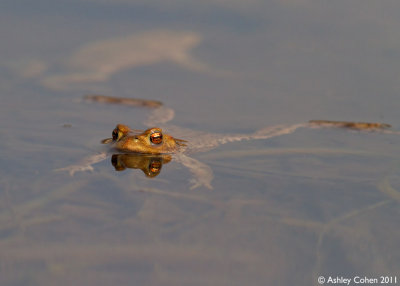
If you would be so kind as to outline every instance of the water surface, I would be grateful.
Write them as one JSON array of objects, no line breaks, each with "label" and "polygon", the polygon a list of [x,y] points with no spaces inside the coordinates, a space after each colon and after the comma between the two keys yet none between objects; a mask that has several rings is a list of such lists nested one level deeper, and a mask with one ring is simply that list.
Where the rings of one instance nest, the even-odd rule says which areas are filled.
[{"label": "water surface", "polygon": [[400,137],[394,134],[347,131],[340,129],[299,129],[294,133],[266,140],[234,142],[191,156],[213,170],[212,190],[202,187],[190,190],[191,171],[174,160],[163,165],[159,175],[150,180],[138,168],[116,172],[109,158],[95,165],[92,172],[67,173],[55,171],[104,150],[99,140],[109,137],[117,122],[141,129],[148,111],[140,108],[89,103],[82,100],[83,95],[92,93],[157,100],[174,109],[176,115],[171,124],[195,130],[216,133],[250,133],[268,126],[300,123],[314,119],[390,122],[393,130],[399,130],[399,35],[398,2],[379,2],[251,1],[244,4],[232,1],[185,4],[175,1],[167,5],[160,1],[117,1],[111,4],[100,1],[49,2],[45,0],[18,6],[14,1],[3,1],[1,10],[0,85],[1,186],[0,191],[0,285],[7,285],[282,285],[318,285],[318,276],[371,277],[399,275],[400,255],[398,248],[400,187],[398,149]]}]

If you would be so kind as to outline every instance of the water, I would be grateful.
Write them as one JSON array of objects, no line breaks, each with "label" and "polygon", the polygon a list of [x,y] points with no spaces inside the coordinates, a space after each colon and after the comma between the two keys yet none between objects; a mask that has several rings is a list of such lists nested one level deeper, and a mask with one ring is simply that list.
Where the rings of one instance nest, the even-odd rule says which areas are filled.
[{"label": "water", "polygon": [[20,3],[3,1],[1,10],[0,83],[0,170],[0,285],[111,285],[318,285],[317,277],[362,277],[399,276],[400,254],[398,249],[400,188],[398,147],[400,136],[392,134],[354,132],[337,129],[298,129],[294,133],[266,140],[235,142],[189,156],[212,168],[212,191],[203,186],[190,190],[193,173],[175,160],[163,163],[160,174],[149,180],[140,169],[115,170],[110,157],[94,166],[94,170],[73,174],[55,171],[102,151],[101,139],[108,137],[117,123],[124,123],[134,128],[145,128],[142,122],[149,113],[144,109],[84,102],[81,96],[94,93],[159,100],[175,110],[174,125],[195,130],[220,134],[247,133],[278,124],[296,124],[315,119],[387,122],[398,131],[399,89],[397,76],[399,71],[399,4],[395,2],[372,2],[254,1],[244,4],[235,1],[191,3],[135,2],[121,1],[111,4],[100,1],[51,2],[41,1]]}]

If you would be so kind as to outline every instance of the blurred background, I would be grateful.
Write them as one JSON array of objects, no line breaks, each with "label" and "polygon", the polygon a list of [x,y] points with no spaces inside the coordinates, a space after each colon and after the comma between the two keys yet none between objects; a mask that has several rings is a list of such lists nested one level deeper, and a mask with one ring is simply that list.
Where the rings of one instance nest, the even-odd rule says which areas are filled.
[{"label": "blurred background", "polygon": [[295,124],[314,119],[383,122],[391,124],[394,131],[399,130],[400,6],[399,1],[265,1],[207,0],[190,3],[178,0],[163,1],[95,0],[52,1],[2,0],[0,4],[0,149],[0,285],[7,285],[244,285],[318,285],[317,276],[374,277],[399,275],[400,253],[397,246],[400,193],[398,135],[374,132],[353,132],[331,129],[301,129],[290,135],[264,140],[240,141],[190,156],[213,169],[212,191],[202,187],[190,191],[191,171],[174,160],[164,165],[160,174],[151,180],[136,168],[117,173],[108,158],[93,166],[93,171],[79,172],[73,176],[55,170],[79,163],[85,158],[103,151],[100,140],[109,136],[118,122],[143,130],[148,110],[123,106],[88,103],[82,97],[91,94],[158,100],[175,111],[173,125],[222,136],[231,133],[249,134],[259,129],[280,124]]}]

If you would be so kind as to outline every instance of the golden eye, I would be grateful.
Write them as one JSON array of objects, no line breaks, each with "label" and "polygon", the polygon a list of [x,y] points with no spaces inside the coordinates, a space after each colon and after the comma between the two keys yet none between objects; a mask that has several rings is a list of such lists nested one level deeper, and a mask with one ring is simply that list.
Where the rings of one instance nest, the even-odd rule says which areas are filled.
[{"label": "golden eye", "polygon": [[151,134],[150,135],[150,139],[151,143],[156,144],[161,144],[162,142],[163,137],[161,132],[159,131],[155,131]]}]

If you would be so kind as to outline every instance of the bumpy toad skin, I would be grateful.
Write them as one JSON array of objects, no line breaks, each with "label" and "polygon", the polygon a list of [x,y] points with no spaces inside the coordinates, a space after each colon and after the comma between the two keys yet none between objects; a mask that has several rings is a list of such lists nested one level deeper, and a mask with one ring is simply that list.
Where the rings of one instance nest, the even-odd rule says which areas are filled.
[{"label": "bumpy toad skin", "polygon": [[161,128],[156,127],[147,129],[143,132],[131,129],[127,126],[122,124],[118,124],[112,133],[112,138],[108,138],[101,141],[104,144],[112,143],[112,147],[122,152],[130,152],[146,154],[164,154],[177,152],[180,148],[185,146],[185,140],[177,139],[167,134],[163,133]]}]

